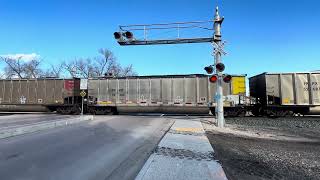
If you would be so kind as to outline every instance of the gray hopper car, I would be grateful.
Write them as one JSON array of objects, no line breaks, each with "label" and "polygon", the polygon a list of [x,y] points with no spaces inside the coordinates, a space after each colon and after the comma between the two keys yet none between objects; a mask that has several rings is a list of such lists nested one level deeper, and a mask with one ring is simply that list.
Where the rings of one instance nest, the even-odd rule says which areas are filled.
[{"label": "gray hopper car", "polygon": [[74,95],[79,94],[80,79],[13,79],[11,80],[0,80],[0,111],[12,111],[16,112],[20,111],[25,111],[29,112],[32,111],[40,112],[51,111],[63,111],[74,106],[80,100]]},{"label": "gray hopper car", "polygon": [[[89,79],[88,84],[88,111],[97,114],[106,114],[120,112],[128,113],[131,112],[147,112],[170,113],[200,113],[209,114],[210,106],[214,106],[215,83],[210,83],[208,75],[166,75],[162,76],[142,76],[118,78]],[[224,90],[223,94],[226,96],[233,95],[245,94],[245,75],[240,75],[238,76],[233,76],[232,82],[227,84],[223,83]],[[227,106],[235,106],[235,103],[225,102]]]},{"label": "gray hopper car", "polygon": [[297,113],[305,114],[312,113],[320,113],[315,111],[319,110],[320,102],[320,73],[311,73],[265,73],[249,78],[250,95],[258,100],[260,106],[256,106],[256,108],[252,111],[256,115],[261,115],[265,114],[273,116],[284,116],[288,114]]}]

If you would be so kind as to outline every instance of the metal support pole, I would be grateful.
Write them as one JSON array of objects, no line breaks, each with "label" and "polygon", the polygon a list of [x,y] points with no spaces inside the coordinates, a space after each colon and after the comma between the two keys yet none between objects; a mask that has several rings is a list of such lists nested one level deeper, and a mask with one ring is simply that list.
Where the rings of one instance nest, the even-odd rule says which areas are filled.
[{"label": "metal support pole", "polygon": [[[215,110],[217,122],[218,127],[223,128],[225,124],[224,116],[223,103],[223,97],[222,78],[222,73],[216,70],[216,74],[218,74],[218,79],[216,89],[216,93],[215,98],[216,102],[216,106]],[[214,22],[214,30],[215,28],[214,37],[214,52],[215,64],[220,63],[221,61],[221,54],[219,46],[221,45],[221,25],[223,21],[223,18],[220,18],[219,11],[218,13],[218,8],[217,6],[216,10]]]},{"label": "metal support pole", "polygon": [[81,116],[83,116],[83,112],[84,102],[84,97],[82,97],[82,105],[81,112]]},{"label": "metal support pole", "polygon": [[223,95],[222,80],[222,76],[220,75],[218,75],[217,87],[216,91],[217,91],[216,99],[217,105],[216,111],[217,117],[216,115],[217,119],[217,123],[218,127],[223,128],[225,124],[224,116],[223,101]]}]

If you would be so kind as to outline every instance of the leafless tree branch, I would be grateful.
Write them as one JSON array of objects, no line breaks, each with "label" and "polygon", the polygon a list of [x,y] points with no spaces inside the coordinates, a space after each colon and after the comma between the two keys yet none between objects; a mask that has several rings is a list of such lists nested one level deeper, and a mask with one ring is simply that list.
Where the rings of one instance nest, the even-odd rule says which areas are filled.
[{"label": "leafless tree branch", "polygon": [[76,58],[71,61],[65,61],[55,65],[51,64],[49,69],[44,69],[40,67],[42,61],[38,59],[34,59],[26,61],[19,58],[14,59],[9,57],[4,56],[0,56],[0,60],[6,63],[5,69],[5,78],[11,78],[15,77],[22,78],[35,78],[52,76],[56,77],[60,77],[67,74],[72,77],[86,78],[95,77],[100,77],[111,74],[115,77],[124,76],[129,76],[136,75],[133,69],[133,66],[131,65],[125,67],[121,66],[114,55],[110,50],[106,49],[99,49],[98,51],[101,56],[99,56],[92,58]]}]

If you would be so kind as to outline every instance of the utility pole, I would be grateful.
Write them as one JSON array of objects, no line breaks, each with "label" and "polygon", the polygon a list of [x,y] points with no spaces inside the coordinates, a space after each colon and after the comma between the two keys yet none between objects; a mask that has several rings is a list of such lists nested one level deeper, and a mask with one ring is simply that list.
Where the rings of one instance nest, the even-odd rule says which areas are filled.
[{"label": "utility pole", "polygon": [[[214,52],[213,54],[215,61],[216,66],[217,64],[221,63],[221,54],[223,50],[221,44],[222,39],[221,32],[221,26],[224,19],[224,17],[220,18],[218,6],[216,8],[214,20],[214,43],[213,41]],[[218,127],[223,128],[225,124],[224,116],[223,103],[223,96],[222,81],[223,77],[222,76],[222,72],[219,72],[216,67],[216,73],[218,76],[215,99],[216,101],[216,106],[215,111],[217,122]]]}]

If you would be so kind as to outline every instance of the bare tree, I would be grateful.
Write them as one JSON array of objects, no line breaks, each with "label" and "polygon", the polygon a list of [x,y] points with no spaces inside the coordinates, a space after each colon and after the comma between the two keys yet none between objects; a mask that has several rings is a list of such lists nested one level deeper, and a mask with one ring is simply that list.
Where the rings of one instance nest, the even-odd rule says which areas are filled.
[{"label": "bare tree", "polygon": [[0,74],[0,79],[6,78],[5,74],[6,73],[2,72]]},{"label": "bare tree", "polygon": [[52,65],[51,63],[51,70],[52,74],[56,77],[60,77],[63,71],[63,65],[64,64],[60,63],[56,65]]},{"label": "bare tree", "polygon": [[85,78],[94,77],[96,76],[96,72],[92,64],[92,60],[89,58],[84,59],[80,58],[76,58],[72,61],[65,61],[62,65],[64,69],[70,76],[75,77]]},{"label": "bare tree", "polygon": [[5,62],[6,65],[4,69],[6,78],[37,78],[41,76],[43,72],[40,66],[41,62],[41,60],[36,58],[32,59],[25,60],[22,56],[20,57],[0,56],[1,61],[4,62]]},{"label": "bare tree", "polygon": [[[133,65],[131,64],[125,67],[123,67],[119,64],[117,60],[111,51],[107,49],[99,49],[99,53],[104,56],[105,60],[104,62],[104,66],[100,66],[104,68],[102,68],[99,74],[101,76],[105,74],[106,73],[111,73],[115,76],[117,77],[120,76],[130,76],[137,75],[137,73],[135,73],[133,69]],[[100,61],[101,63],[101,60]]]},{"label": "bare tree", "polygon": [[94,68],[92,64],[92,60],[90,58],[82,59],[81,58],[79,59],[74,62],[75,64],[75,65],[77,72],[80,76],[81,77],[85,78],[94,77],[95,75],[95,73]]},{"label": "bare tree", "polygon": [[101,48],[97,51],[104,57],[96,57],[95,60],[97,64],[101,68],[97,68],[97,70],[100,70],[97,73],[98,76],[102,76],[106,73],[108,73],[108,70],[106,70],[107,66],[110,67],[110,64],[114,63],[115,61],[116,63],[116,59],[112,52],[110,50]]},{"label": "bare tree", "polygon": [[9,56],[0,56],[0,60],[6,63],[4,70],[6,79],[15,77],[22,78],[26,78],[53,77],[60,77],[67,74],[72,77],[88,78],[93,77],[100,77],[111,74],[115,77],[136,75],[133,69],[132,65],[127,66],[123,66],[119,63],[114,55],[110,50],[106,49],[99,49],[98,51],[101,56],[99,56],[92,58],[76,58],[71,61],[65,61],[61,63],[55,65],[51,65],[49,69],[41,68],[42,61],[36,56],[31,58],[30,57],[22,59],[23,57],[17,56],[13,57]]},{"label": "bare tree", "polygon": [[49,69],[46,69],[46,70],[43,74],[44,77],[61,77],[63,73],[64,69],[64,65],[63,63],[60,63],[56,64],[51,64]]},{"label": "bare tree", "polygon": [[25,65],[22,61],[21,58],[22,57],[15,59],[8,57],[4,56],[0,56],[1,60],[2,61],[6,63],[5,72],[7,78],[11,78],[16,76],[17,77],[22,78],[24,77]]},{"label": "bare tree", "polygon": [[18,77],[14,71],[9,66],[5,66],[4,69],[3,77],[7,79],[12,79],[10,78]]},{"label": "bare tree", "polygon": [[43,73],[42,69],[40,67],[41,60],[37,59],[31,59],[33,60],[24,63],[24,68],[25,78],[39,78]]},{"label": "bare tree", "polygon": [[128,66],[123,68],[122,71],[121,75],[124,76],[136,76],[137,74],[133,69],[133,68],[132,64]]},{"label": "bare tree", "polygon": [[77,58],[72,61],[66,62],[64,62],[63,66],[64,68],[67,72],[69,74],[73,77],[79,77],[83,78],[98,77],[105,76],[105,74],[111,74],[116,77],[123,76],[135,75],[137,74],[133,71],[133,67],[134,66],[130,65],[126,67],[123,67],[119,64],[117,60],[111,51],[107,49],[99,49],[98,53],[99,52],[102,56],[100,56],[92,58],[87,58],[85,59],[81,58]]},{"label": "bare tree", "polygon": [[65,60],[62,65],[65,71],[67,71],[68,74],[72,77],[78,77],[77,69],[76,66],[75,61],[66,62]]}]

